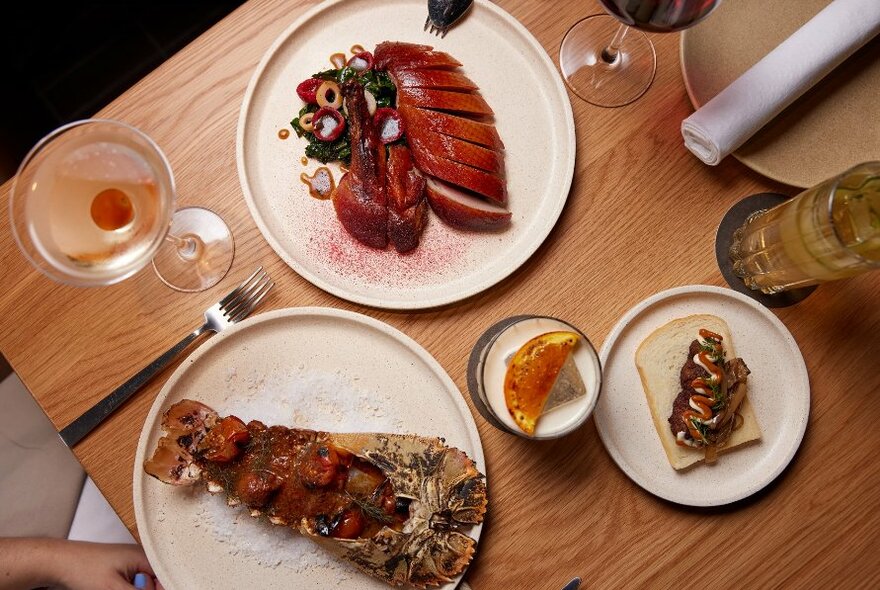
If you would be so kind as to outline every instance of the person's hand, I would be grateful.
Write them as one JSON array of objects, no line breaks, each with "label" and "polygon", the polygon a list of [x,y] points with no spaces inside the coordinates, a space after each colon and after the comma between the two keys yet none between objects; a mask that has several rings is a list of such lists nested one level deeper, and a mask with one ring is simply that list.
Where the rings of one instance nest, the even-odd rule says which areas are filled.
[{"label": "person's hand", "polygon": [[67,590],[131,590],[135,588],[142,590],[162,590],[162,586],[156,581],[153,570],[140,546],[128,544],[106,544],[75,542],[68,542],[61,554],[56,557],[54,566],[58,584]]},{"label": "person's hand", "polygon": [[45,538],[0,538],[0,590],[18,590],[46,587],[60,587],[66,590],[164,590],[155,578],[154,572],[140,546],[91,543]]}]

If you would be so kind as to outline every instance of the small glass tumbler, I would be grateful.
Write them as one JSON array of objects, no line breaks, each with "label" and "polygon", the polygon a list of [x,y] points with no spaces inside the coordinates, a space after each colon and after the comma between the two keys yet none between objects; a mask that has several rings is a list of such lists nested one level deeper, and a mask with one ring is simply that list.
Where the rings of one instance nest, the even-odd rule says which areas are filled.
[{"label": "small glass tumbler", "polygon": [[[601,386],[601,370],[599,358],[594,347],[582,332],[568,323],[554,318],[541,316],[517,316],[500,321],[488,329],[474,347],[468,369],[468,382],[472,398],[478,410],[492,425],[505,432],[531,439],[555,439],[566,435],[576,430],[589,418],[597,402]],[[585,394],[542,414],[532,435],[527,435],[517,424],[506,405],[504,388],[505,376],[511,360],[517,351],[532,338],[554,331],[568,331],[578,333],[579,339],[570,356],[583,382]]]},{"label": "small glass tumbler", "polygon": [[729,252],[734,271],[750,289],[772,294],[853,276],[880,267],[880,162],[873,161],[860,164],[839,175],[801,193],[783,204],[754,214],[734,233]]}]

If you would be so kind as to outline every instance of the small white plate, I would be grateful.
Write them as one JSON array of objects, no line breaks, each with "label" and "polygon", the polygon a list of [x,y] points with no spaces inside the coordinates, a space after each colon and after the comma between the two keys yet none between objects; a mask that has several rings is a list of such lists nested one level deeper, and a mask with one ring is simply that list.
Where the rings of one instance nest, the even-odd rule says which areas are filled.
[{"label": "small white plate", "polygon": [[[653,494],[676,503],[693,506],[719,506],[745,498],[765,487],[779,475],[795,455],[807,427],[810,405],[810,384],[804,360],[792,335],[775,315],[748,297],[728,289],[699,285],[676,288],[658,293],[635,306],[618,322],[601,348],[600,357],[603,369],[603,388],[594,415],[599,435],[614,461],[637,484]],[[673,319],[700,313],[717,315],[728,323],[736,352],[750,368],[747,393],[761,427],[762,437],[760,441],[721,455],[715,465],[701,464],[682,472],[675,471],[669,463],[653,424],[634,359],[637,347],[651,332]]]},{"label": "small white plate", "polygon": [[[473,458],[482,474],[486,469],[478,431],[467,406],[455,384],[434,358],[414,340],[384,323],[356,313],[326,308],[281,309],[255,316],[210,339],[181,364],[162,389],[148,415],[138,443],[133,479],[135,516],[140,539],[151,564],[167,590],[197,589],[236,590],[243,588],[336,590],[340,588],[383,590],[389,586],[330,556],[309,540],[288,529],[251,518],[242,507],[228,508],[220,495],[211,497],[202,486],[187,488],[164,484],[144,473],[143,462],[159,441],[162,415],[170,405],[185,398],[202,401],[223,415],[233,414],[246,421],[257,419],[272,424],[341,432],[389,432],[441,437]],[[478,540],[482,525],[470,528],[467,534]]]},{"label": "small white plate", "polygon": [[[493,286],[516,270],[538,249],[553,228],[568,197],[574,169],[576,141],[572,111],[566,90],[555,66],[541,45],[521,23],[488,0],[477,0],[462,21],[442,39],[423,31],[426,13],[425,0],[348,0],[325,2],[308,11],[275,41],[263,58],[250,83],[241,108],[237,136],[237,163],[243,192],[255,222],[270,245],[286,263],[309,282],[343,299],[379,308],[412,309],[433,307],[462,300]],[[370,50],[385,39],[428,44],[457,58],[495,113],[495,124],[506,148],[504,156],[512,224],[506,230],[492,233],[464,232],[447,227],[432,213],[418,249],[403,256],[390,247],[382,252],[362,245],[349,236],[337,219],[332,203],[311,198],[299,175],[304,171],[312,173],[319,163],[301,164],[306,141],[293,135],[282,142],[277,135],[298,113],[301,103],[294,90],[301,81],[330,66],[329,55],[347,51],[356,43]],[[338,166],[330,166],[339,181]]]}]

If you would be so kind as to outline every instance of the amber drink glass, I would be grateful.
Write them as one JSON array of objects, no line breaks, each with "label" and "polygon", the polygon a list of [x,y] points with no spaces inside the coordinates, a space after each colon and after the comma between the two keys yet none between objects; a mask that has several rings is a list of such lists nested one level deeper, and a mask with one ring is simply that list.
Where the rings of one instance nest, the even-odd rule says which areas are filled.
[{"label": "amber drink glass", "polygon": [[35,268],[53,280],[81,287],[113,284],[134,274],[151,261],[159,278],[169,286],[180,291],[198,291],[211,287],[224,277],[234,256],[234,242],[227,226],[219,216],[198,206],[175,210],[176,197],[175,184],[169,163],[159,146],[143,132],[123,122],[101,119],[75,121],[57,129],[44,138],[27,154],[17,172],[9,197],[9,215],[13,234],[22,252]]},{"label": "amber drink glass", "polygon": [[880,267],[880,162],[867,162],[856,166],[843,173],[799,194],[781,205],[753,214],[734,234],[729,253],[734,271],[752,289],[771,294],[853,276]]}]

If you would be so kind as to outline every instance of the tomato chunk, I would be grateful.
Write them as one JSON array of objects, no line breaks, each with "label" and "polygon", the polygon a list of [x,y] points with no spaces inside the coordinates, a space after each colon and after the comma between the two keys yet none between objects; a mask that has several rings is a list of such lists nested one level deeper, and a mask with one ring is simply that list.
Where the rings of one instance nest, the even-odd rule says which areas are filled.
[{"label": "tomato chunk", "polygon": [[315,488],[327,487],[335,481],[340,462],[340,458],[334,448],[326,445],[318,444],[313,444],[306,452],[299,465],[299,478],[306,487]]},{"label": "tomato chunk", "polygon": [[218,462],[229,462],[236,458],[242,449],[250,440],[250,435],[245,424],[238,418],[234,416],[227,416],[211,429],[200,444],[199,448],[204,451],[203,457],[207,460]]},{"label": "tomato chunk", "polygon": [[331,536],[336,538],[351,539],[357,538],[365,528],[366,522],[363,514],[360,509],[352,507],[344,510],[334,521],[331,531]]}]

